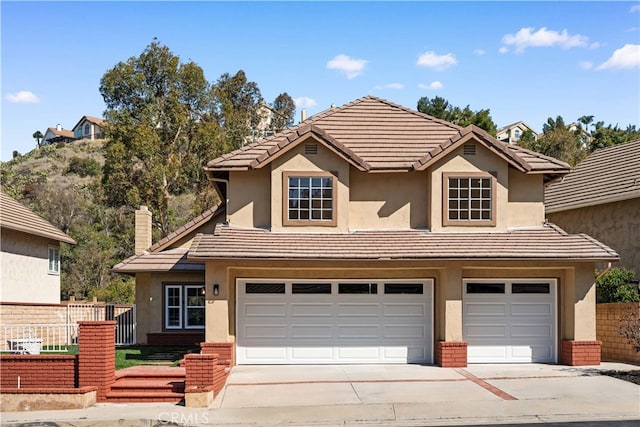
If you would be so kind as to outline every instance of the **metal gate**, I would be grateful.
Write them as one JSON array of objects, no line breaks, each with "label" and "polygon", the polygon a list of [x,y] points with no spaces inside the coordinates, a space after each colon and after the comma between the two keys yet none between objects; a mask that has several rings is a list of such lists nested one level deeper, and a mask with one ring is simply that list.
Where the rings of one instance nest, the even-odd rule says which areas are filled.
[{"label": "metal gate", "polygon": [[116,321],[116,345],[131,345],[136,344],[136,304],[70,304],[67,307],[67,323],[71,324],[75,324],[79,321],[103,321],[107,320]]}]

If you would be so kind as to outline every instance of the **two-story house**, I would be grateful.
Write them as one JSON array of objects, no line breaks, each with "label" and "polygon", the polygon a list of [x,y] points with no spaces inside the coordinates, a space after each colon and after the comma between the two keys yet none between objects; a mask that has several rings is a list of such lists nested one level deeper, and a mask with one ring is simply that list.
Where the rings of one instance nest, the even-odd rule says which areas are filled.
[{"label": "two-story house", "polygon": [[[188,249],[167,246],[165,252],[173,251],[175,261],[162,268],[169,275],[171,268],[187,261],[202,265],[200,288],[177,277],[163,279],[159,263],[155,276],[136,286],[140,314],[146,309],[162,322],[163,333],[198,321],[203,310],[205,342],[232,346],[237,364],[415,363],[437,363],[443,366],[464,366],[468,363],[562,362],[569,364],[599,363],[599,344],[595,338],[594,262],[618,260],[615,251],[585,235],[570,235],[544,220],[544,185],[569,173],[570,167],[563,162],[499,141],[475,126],[464,128],[369,95],[345,105],[324,111],[285,131],[210,161],[204,169],[224,202],[218,215],[223,219],[211,232],[193,233],[203,222],[183,231],[181,239],[193,238]],[[134,274],[165,255],[151,250],[123,262],[114,270]]]},{"label": "two-story house", "polygon": [[500,128],[497,130],[496,139],[503,142],[508,143],[514,144],[518,142],[526,130],[527,131],[531,131],[535,139],[539,138],[538,137],[538,133],[534,130],[529,125],[522,121],[519,121]]},{"label": "two-story house", "polygon": [[103,119],[90,116],[83,116],[76,124],[72,129],[73,135],[75,139],[90,139],[88,140],[103,139],[104,135],[103,129],[104,125],[104,121]]}]

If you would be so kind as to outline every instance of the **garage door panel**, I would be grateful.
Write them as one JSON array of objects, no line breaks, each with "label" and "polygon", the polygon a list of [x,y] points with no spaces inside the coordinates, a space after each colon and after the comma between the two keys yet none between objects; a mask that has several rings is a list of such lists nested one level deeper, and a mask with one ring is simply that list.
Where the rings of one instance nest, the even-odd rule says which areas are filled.
[{"label": "garage door panel", "polygon": [[265,316],[280,317],[286,317],[286,304],[278,303],[251,303],[244,305],[244,313],[245,317],[261,317]]},{"label": "garage door panel", "polygon": [[291,326],[291,336],[294,340],[297,339],[313,338],[311,339],[320,338],[325,338],[329,339],[332,338],[332,324],[317,325],[319,324],[309,325],[297,324]]},{"label": "garage door panel", "polygon": [[287,331],[286,333],[287,325],[245,325],[244,330],[244,336],[248,338],[258,339],[269,338],[281,338],[283,339],[287,337]]},{"label": "garage door panel", "polygon": [[547,302],[545,303],[525,303],[511,302],[511,315],[514,316],[547,316],[547,317],[552,315],[552,304]]},{"label": "garage door panel", "polygon": [[359,316],[366,317],[379,317],[379,304],[375,303],[363,304],[349,303],[347,304],[343,303],[337,303],[338,311],[337,316],[351,317],[355,317]]},{"label": "garage door panel", "polygon": [[468,316],[502,316],[506,314],[507,307],[506,303],[480,303],[475,302],[471,303],[465,303],[466,312]]},{"label": "garage door panel", "polygon": [[308,317],[312,316],[327,317],[332,317],[332,303],[290,303],[291,311],[291,317]]},{"label": "garage door panel", "polygon": [[499,338],[506,339],[508,335],[508,329],[506,325],[502,324],[492,324],[484,323],[482,324],[466,325],[465,330],[466,334],[465,334],[468,339],[477,338],[481,339],[486,338],[493,338],[491,339]]},{"label": "garage door panel", "polygon": [[511,324],[511,338],[518,338],[525,337],[529,338],[533,337],[538,338],[552,338],[553,334],[552,325],[548,324]]},{"label": "garage door panel", "polygon": [[[237,337],[238,363],[272,364],[353,363],[405,363],[409,362],[430,363],[432,358],[432,280],[402,281],[403,290],[411,287],[413,282],[423,292],[419,294],[385,294],[383,290],[388,280],[358,280],[358,284],[364,283],[368,286],[344,286],[345,281],[322,281],[331,284],[331,294],[321,293],[292,293],[293,285],[303,281],[281,280],[277,283],[285,283],[285,292],[267,294],[254,291],[261,281],[239,279],[237,288],[238,316]],[[252,286],[249,293],[243,285],[250,282]]]},{"label": "garage door panel", "polygon": [[425,305],[421,303],[419,304],[394,304],[384,303],[383,306],[383,315],[390,317],[424,317],[425,313]]},{"label": "garage door panel", "polygon": [[497,360],[503,360],[507,359],[508,350],[505,346],[499,345],[495,346],[487,345],[476,345],[472,346],[469,346],[467,351],[469,360],[473,360],[477,363],[487,362],[491,362]]}]

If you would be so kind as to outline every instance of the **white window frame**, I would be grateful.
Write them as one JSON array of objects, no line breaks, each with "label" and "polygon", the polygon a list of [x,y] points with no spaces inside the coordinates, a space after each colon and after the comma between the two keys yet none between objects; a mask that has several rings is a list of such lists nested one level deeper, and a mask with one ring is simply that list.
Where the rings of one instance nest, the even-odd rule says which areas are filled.
[{"label": "white window frame", "polygon": [[48,274],[56,275],[60,275],[60,248],[55,246],[48,246]]},{"label": "white window frame", "polygon": [[[183,319],[184,329],[204,329],[205,324],[201,325],[189,325],[189,318],[188,313],[190,309],[203,309],[203,316],[205,312],[205,306],[203,300],[203,305],[193,306],[188,305],[189,289],[196,289],[197,296],[200,296],[199,292],[205,285],[184,285],[184,304]],[[205,299],[204,295],[201,296]]]},{"label": "white window frame", "polygon": [[[165,329],[183,329],[182,320],[182,316],[183,291],[184,285],[165,285],[165,299],[164,303],[165,317],[164,321],[165,325]],[[169,289],[178,289],[179,293],[179,305],[169,305]],[[169,309],[178,309],[179,315],[179,325],[169,325]]]}]

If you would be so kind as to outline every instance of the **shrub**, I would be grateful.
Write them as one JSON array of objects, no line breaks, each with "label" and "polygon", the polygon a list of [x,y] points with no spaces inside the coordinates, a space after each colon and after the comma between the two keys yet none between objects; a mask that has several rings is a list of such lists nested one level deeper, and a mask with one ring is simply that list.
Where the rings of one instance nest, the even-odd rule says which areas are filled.
[{"label": "shrub", "polygon": [[631,282],[635,276],[635,272],[631,270],[623,268],[612,268],[601,276],[596,279],[596,297],[597,303],[632,302],[636,302],[640,301],[640,297],[638,293],[638,285]]},{"label": "shrub", "polygon": [[65,173],[74,173],[82,177],[91,176],[96,176],[100,173],[101,169],[100,165],[95,159],[87,157],[88,158],[73,157],[70,161],[69,165]]},{"label": "shrub", "polygon": [[636,304],[634,304],[623,314],[619,320],[619,324],[618,331],[619,335],[626,339],[627,342],[633,346],[636,352],[640,352],[640,313]]}]

